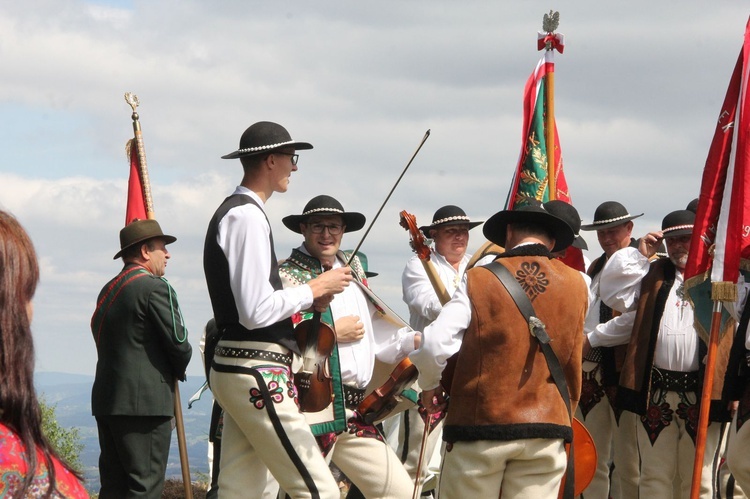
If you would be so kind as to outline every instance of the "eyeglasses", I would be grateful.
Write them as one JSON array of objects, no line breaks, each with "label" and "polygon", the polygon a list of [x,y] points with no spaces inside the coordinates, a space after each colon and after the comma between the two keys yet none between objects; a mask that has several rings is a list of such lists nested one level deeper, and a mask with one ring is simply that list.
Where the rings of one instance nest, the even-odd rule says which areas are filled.
[{"label": "eyeglasses", "polygon": [[343,225],[335,224],[330,224],[315,223],[307,225],[313,234],[322,234],[326,228],[331,236],[332,234],[333,236],[341,234],[343,229]]},{"label": "eyeglasses", "polygon": [[297,164],[299,155],[294,153],[290,153],[277,151],[272,154],[279,154],[286,155],[290,156],[292,165],[296,166]]}]

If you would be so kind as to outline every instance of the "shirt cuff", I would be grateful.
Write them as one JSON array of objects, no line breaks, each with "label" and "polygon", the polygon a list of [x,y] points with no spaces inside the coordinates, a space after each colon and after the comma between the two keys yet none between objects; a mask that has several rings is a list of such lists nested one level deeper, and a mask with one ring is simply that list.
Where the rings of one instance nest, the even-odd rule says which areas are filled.
[{"label": "shirt cuff", "polygon": [[299,307],[298,311],[303,310],[309,309],[313,304],[313,295],[311,287],[307,284],[303,285],[284,289],[293,293],[294,298],[295,297]]},{"label": "shirt cuff", "polygon": [[409,327],[403,327],[398,332],[401,339],[400,344],[401,342],[400,349],[404,354],[408,355],[415,351],[414,342],[417,332],[413,330]]}]

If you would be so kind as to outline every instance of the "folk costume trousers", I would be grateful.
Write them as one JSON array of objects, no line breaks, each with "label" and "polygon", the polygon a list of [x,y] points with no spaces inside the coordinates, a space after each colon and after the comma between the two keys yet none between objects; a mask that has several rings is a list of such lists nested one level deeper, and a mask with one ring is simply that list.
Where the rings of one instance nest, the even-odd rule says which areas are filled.
[{"label": "folk costume trousers", "polygon": [[295,399],[296,393],[289,364],[266,359],[220,356],[222,348],[267,351],[275,354],[290,355],[287,349],[275,344],[252,342],[219,341],[210,376],[211,388],[217,401],[224,410],[219,488],[221,498],[238,498],[261,497],[266,487],[268,470],[275,477],[283,490],[293,498],[339,499],[340,491]]},{"label": "folk costume trousers", "polygon": [[[597,467],[593,478],[591,482],[581,495],[582,499],[621,499],[619,484],[614,482],[610,486],[610,469],[613,458],[614,440],[617,427],[617,420],[609,396],[605,391],[602,382],[602,371],[601,364],[588,361],[583,361],[583,385],[581,399],[576,410],[576,417],[582,422],[593,438],[597,452]],[[634,495],[630,498],[638,496]]]},{"label": "folk costume trousers", "polygon": [[[748,499],[741,489],[730,469],[728,456],[730,441],[733,437],[736,437],[736,428],[733,421],[722,424],[721,436],[717,460],[719,464],[718,476],[716,479],[716,485],[718,489],[716,495],[720,499]],[[750,441],[746,441],[744,449],[740,452],[739,458],[746,459],[745,455],[750,444]],[[750,473],[750,468],[744,472]],[[734,452],[740,450],[735,448]],[[746,461],[745,465],[750,464]]]},{"label": "folk costume trousers", "polygon": [[328,455],[332,461],[357,487],[365,498],[372,499],[398,499],[411,497],[414,487],[414,483],[395,453],[374,426],[367,424],[359,417],[347,409],[348,423],[348,429],[337,436],[336,441],[331,451]]},{"label": "folk costume trousers", "polygon": [[745,494],[750,494],[750,387],[747,387],[740,403],[738,409],[734,416],[731,426],[727,452],[727,464],[736,482]]},{"label": "folk costume trousers", "polygon": [[520,439],[509,441],[490,441],[484,440],[468,442],[464,441],[447,444],[440,475],[439,494],[440,499],[488,498],[531,499],[556,499],[567,464],[567,457],[562,439]]},{"label": "folk costume trousers", "polygon": [[[412,407],[398,415],[398,443],[397,453],[412,480],[416,479],[422,439],[425,429],[425,421],[419,411],[420,405]],[[437,423],[433,423],[428,437],[423,460],[421,477],[426,480],[430,475],[439,474],[440,452],[440,445],[442,438],[442,431],[444,414],[441,414]]]},{"label": "folk costume trousers", "polygon": [[[638,441],[641,459],[641,477],[639,487],[639,496],[643,498],[673,498],[673,486],[675,482],[675,474],[679,474],[680,492],[674,496],[689,499],[695,453],[694,437],[697,420],[696,392],[686,392],[666,391],[658,388],[653,390],[646,415],[641,416],[637,429]],[[712,421],[707,428],[705,453],[703,459],[700,490],[700,498],[709,499],[714,497],[713,483],[714,463],[721,435],[721,424]],[[689,415],[696,414],[693,421]]]},{"label": "folk costume trousers", "polygon": [[163,491],[171,437],[171,416],[96,416],[100,447],[99,469],[101,481],[100,499],[160,498]]}]

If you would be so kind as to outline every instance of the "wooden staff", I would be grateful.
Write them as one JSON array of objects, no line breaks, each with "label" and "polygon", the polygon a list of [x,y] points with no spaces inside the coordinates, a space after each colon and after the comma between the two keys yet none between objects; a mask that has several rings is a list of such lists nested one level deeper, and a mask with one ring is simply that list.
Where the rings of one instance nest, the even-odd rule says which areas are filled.
[{"label": "wooden staff", "polygon": [[723,285],[723,282],[714,282],[712,286],[712,298],[714,302],[705,371],[701,396],[699,417],[695,443],[695,450],[690,499],[698,499],[700,495],[702,468],[706,444],[707,430],[715,366],[719,340],[722,310],[723,305],[721,301],[715,298],[715,285]]},{"label": "wooden staff", "polygon": [[[139,104],[138,96],[129,92],[124,96],[127,103],[131,106],[134,134],[139,163],[139,174],[141,182],[144,202],[148,219],[155,219],[145,152],[137,108]],[[187,449],[179,386],[179,380],[175,379],[174,388],[174,403],[175,421],[185,498],[193,499],[192,488]]]},{"label": "wooden staff", "polygon": [[[548,171],[548,200],[552,200],[556,199],[556,168],[555,145],[555,124],[554,101],[554,70],[548,70],[545,75],[546,85],[545,101],[546,105],[545,114],[545,135],[547,155]],[[543,30],[549,35],[553,35],[559,24],[559,12],[554,12],[551,10],[549,14],[545,14],[543,18]],[[554,49],[551,42],[547,42],[545,49],[551,57]]]}]

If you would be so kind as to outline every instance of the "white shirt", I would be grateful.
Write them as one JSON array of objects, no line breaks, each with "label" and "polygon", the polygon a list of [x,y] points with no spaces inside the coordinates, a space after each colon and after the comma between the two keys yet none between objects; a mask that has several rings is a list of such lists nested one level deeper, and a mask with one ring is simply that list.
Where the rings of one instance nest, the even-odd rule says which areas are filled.
[{"label": "white shirt", "polygon": [[[250,202],[229,210],[219,223],[218,228],[217,241],[228,261],[231,290],[233,294],[241,325],[248,329],[255,329],[271,325],[311,306],[313,302],[312,289],[307,285],[275,291],[269,281],[271,270],[271,250],[270,243],[271,229],[263,211]],[[254,192],[239,185],[233,193],[252,197],[262,208],[264,204]]]},{"label": "white shirt", "polygon": [[[611,290],[620,290],[626,285],[621,282],[620,268],[613,261],[617,262],[628,256],[633,248],[626,247],[614,253],[608,260],[604,267],[591,281],[589,299],[590,306],[584,324],[584,331],[592,347],[610,347],[629,343],[635,316],[635,309],[621,306],[617,303],[613,303],[610,299]],[[607,305],[622,314],[604,323],[599,323],[600,317],[600,305],[602,301]],[[644,272],[636,282],[632,279],[631,285],[638,289]]]},{"label": "white shirt", "polygon": [[[416,332],[407,327],[400,328],[385,318],[375,307],[356,282],[345,288],[343,292],[336,295],[330,305],[331,311],[334,321],[342,317],[354,315],[358,316],[364,327],[365,333],[362,339],[354,342],[338,343],[341,376],[344,384],[363,389],[367,386],[371,379],[376,358],[386,364],[397,364],[414,350],[414,337]],[[339,268],[345,266],[337,257],[332,268]],[[309,255],[303,244],[298,250]]]},{"label": "white shirt", "polygon": [[471,320],[472,310],[467,291],[467,278],[464,274],[451,300],[443,306],[442,310],[434,321],[423,329],[421,348],[410,354],[410,359],[417,367],[419,371],[419,384],[422,390],[430,390],[438,386],[448,358],[459,351],[465,331],[469,326]]},{"label": "white shirt", "polygon": [[444,305],[437,318],[428,326],[423,329],[421,348],[410,354],[410,359],[419,369],[419,384],[422,390],[430,390],[438,386],[448,358],[459,351],[466,330],[470,324],[472,316],[472,309],[467,290],[467,279],[464,273],[450,301]]},{"label": "white shirt", "polygon": [[[694,326],[694,310],[682,293],[684,283],[683,272],[676,268],[675,280],[670,290],[660,322],[654,353],[654,366],[658,368],[686,372],[698,370],[698,335]],[[627,314],[635,315],[640,293],[641,281],[648,272],[651,262],[636,249],[628,247],[616,252],[607,263],[601,273],[604,281],[600,288],[602,299],[614,309],[628,311]]]},{"label": "white shirt", "polygon": [[[402,285],[403,301],[407,304],[410,316],[409,321],[411,326],[416,330],[422,331],[428,325],[437,318],[442,308],[439,298],[428,277],[423,265],[418,256],[414,255],[408,261],[402,274]],[[453,296],[457,289],[465,273],[471,255],[465,254],[461,261],[457,270],[441,255],[431,248],[430,260],[434,266],[440,279],[445,286],[449,296]]]}]

